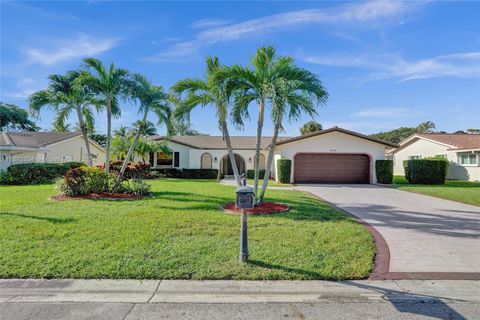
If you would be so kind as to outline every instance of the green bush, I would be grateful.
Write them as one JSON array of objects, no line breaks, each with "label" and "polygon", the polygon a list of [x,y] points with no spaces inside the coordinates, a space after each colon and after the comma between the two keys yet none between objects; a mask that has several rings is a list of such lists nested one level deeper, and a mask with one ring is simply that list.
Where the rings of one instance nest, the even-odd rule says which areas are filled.
[{"label": "green bush", "polygon": [[386,184],[391,184],[393,180],[393,160],[376,160],[375,165],[377,182],[379,183]]},{"label": "green bush", "polygon": [[81,168],[72,168],[67,171],[63,180],[59,181],[57,188],[60,190],[63,195],[70,196],[76,196],[85,195],[90,193],[87,187],[86,176],[85,171]]},{"label": "green bush", "polygon": [[51,183],[60,177],[64,176],[69,169],[73,168],[77,168],[84,165],[84,163],[78,162],[68,162],[66,163],[39,163],[17,164],[9,166],[7,170],[8,178],[9,183],[21,185],[24,184],[32,184]]},{"label": "green bush", "polygon": [[218,170],[216,169],[182,169],[181,172],[181,176],[182,178],[191,179],[217,179],[218,175]]},{"label": "green bush", "polygon": [[173,168],[155,168],[150,171],[152,171],[156,172],[165,177],[170,178],[181,178],[181,170]]},{"label": "green bush", "polygon": [[291,181],[291,165],[292,161],[288,159],[279,159],[278,161],[277,159],[278,178],[279,182],[284,183],[290,183]]},{"label": "green bush", "polygon": [[404,164],[405,172],[405,176],[409,183],[414,184],[444,184],[446,175],[448,168],[449,163],[444,159],[418,159],[414,160],[407,160]]},{"label": "green bush", "polygon": [[[247,179],[254,179],[254,171],[253,169],[249,169],[248,171],[247,169]],[[265,173],[266,170],[264,169],[260,169],[259,172],[259,179],[264,179]]]},{"label": "green bush", "polygon": [[85,166],[81,168],[85,175],[86,183],[86,187],[89,193],[101,193],[109,190],[109,181],[110,177],[105,171],[100,168],[96,167],[89,167]]},{"label": "green bush", "polygon": [[150,190],[151,186],[143,181],[144,180],[136,179],[130,179],[122,182],[122,186],[124,190],[124,192],[130,194],[138,196],[146,196],[150,194]]},{"label": "green bush", "polygon": [[[151,165],[147,163],[141,162],[129,162],[125,170],[123,178],[128,179],[134,178],[135,179],[144,178],[148,178],[151,167]],[[117,160],[113,161],[110,161],[110,173],[117,175],[120,173],[121,168],[123,164],[123,160]],[[105,170],[105,164],[96,166],[99,168]]]}]

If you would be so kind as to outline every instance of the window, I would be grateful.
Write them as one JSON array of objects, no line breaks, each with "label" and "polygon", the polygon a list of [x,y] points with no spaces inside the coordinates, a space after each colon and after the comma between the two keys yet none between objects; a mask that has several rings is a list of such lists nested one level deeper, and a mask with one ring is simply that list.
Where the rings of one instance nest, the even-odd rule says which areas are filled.
[{"label": "window", "polygon": [[464,154],[459,154],[458,157],[458,163],[461,165],[467,165],[465,166],[473,165],[477,165],[477,154],[471,153],[466,153]]},{"label": "window", "polygon": [[157,152],[157,160],[156,165],[159,166],[172,166],[173,164],[173,153],[171,152]]},{"label": "window", "polygon": [[421,156],[419,155],[411,155],[413,156],[409,156],[408,159],[410,160],[414,160],[421,159]]}]

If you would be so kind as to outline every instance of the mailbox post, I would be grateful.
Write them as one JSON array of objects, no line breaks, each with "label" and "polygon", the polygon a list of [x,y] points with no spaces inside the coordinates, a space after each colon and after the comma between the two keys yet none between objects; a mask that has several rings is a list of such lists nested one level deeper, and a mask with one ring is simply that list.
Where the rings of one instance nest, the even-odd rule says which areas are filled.
[{"label": "mailbox post", "polygon": [[239,258],[240,262],[247,262],[248,258],[248,249],[247,226],[247,216],[246,209],[250,209],[254,207],[254,193],[252,188],[247,186],[242,186],[237,188],[236,193],[236,207],[241,209],[241,219],[240,242],[240,253]]}]

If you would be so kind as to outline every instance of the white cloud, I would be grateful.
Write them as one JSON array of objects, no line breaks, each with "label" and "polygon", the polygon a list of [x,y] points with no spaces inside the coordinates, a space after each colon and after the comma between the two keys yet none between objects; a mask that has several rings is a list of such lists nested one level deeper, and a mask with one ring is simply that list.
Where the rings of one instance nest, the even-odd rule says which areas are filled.
[{"label": "white cloud", "polygon": [[69,39],[58,39],[53,41],[48,49],[28,48],[24,50],[28,63],[47,65],[49,66],[69,60],[84,57],[97,55],[107,51],[118,45],[119,40],[115,38],[103,38],[91,36],[80,32],[76,37]]},{"label": "white cloud", "polygon": [[398,55],[370,55],[347,56],[339,54],[326,56],[305,55],[301,53],[298,57],[299,59],[309,63],[331,66],[350,67],[370,70],[371,72],[367,78],[367,81],[393,78],[402,81],[442,77],[472,78],[480,76],[480,52],[466,52],[438,56],[430,58],[413,61],[409,61]]},{"label": "white cloud", "polygon": [[[348,24],[375,25],[400,21],[404,15],[415,9],[421,7],[426,2],[420,1],[416,2],[398,1],[369,1],[365,2],[339,6],[332,9],[319,9],[292,11],[249,20],[242,22],[219,27],[211,27],[196,34],[192,40],[181,42],[156,55],[149,58],[149,60],[160,61],[172,60],[192,54],[202,47],[216,43],[236,40],[247,37],[272,32],[276,30],[303,25],[310,24],[343,25]],[[187,47],[191,50],[185,51],[176,51],[176,46],[181,48]]]},{"label": "white cloud", "polygon": [[196,21],[191,24],[191,27],[195,29],[202,29],[216,27],[222,26],[227,24],[230,23],[230,20],[216,19],[202,19]]}]

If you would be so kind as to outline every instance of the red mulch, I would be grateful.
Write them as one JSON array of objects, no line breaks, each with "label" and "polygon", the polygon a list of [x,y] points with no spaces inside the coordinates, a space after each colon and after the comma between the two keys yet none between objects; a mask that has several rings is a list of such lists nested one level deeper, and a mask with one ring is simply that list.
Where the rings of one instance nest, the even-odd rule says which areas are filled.
[{"label": "red mulch", "polygon": [[[247,214],[252,215],[264,215],[285,212],[289,210],[289,206],[285,204],[281,203],[273,202],[264,202],[259,206],[257,206],[252,209],[246,209]],[[222,209],[226,212],[233,214],[241,214],[241,209],[237,209],[234,202],[223,205]]]},{"label": "red mulch", "polygon": [[88,195],[76,196],[72,197],[63,195],[56,195],[51,197],[52,200],[60,201],[69,200],[75,200],[94,199],[98,199],[121,200],[128,200],[139,199],[143,198],[142,196],[138,196],[129,194],[119,193],[92,193]]}]

